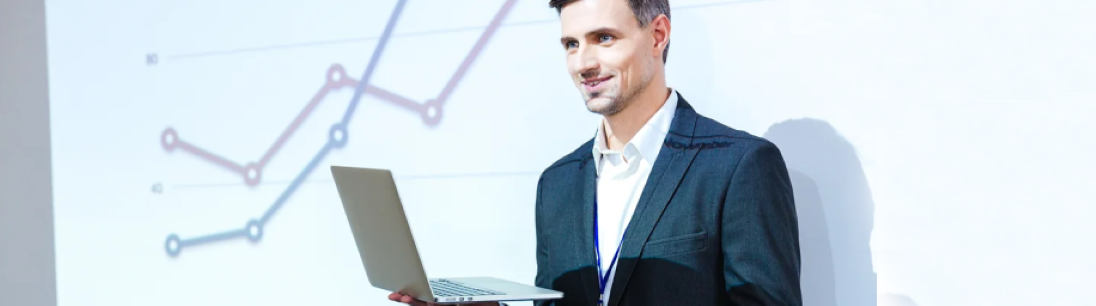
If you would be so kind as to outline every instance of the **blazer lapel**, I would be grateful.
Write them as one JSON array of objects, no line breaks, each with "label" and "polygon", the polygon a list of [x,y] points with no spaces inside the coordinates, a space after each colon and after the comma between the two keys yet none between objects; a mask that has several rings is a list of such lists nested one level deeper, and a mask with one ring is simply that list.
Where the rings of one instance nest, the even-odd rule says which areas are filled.
[{"label": "blazer lapel", "polygon": [[619,304],[621,294],[627,285],[645,244],[683,177],[699,150],[691,147],[697,116],[694,109],[679,95],[679,101],[671,127],[663,146],[653,167],[629,225],[626,230],[619,261],[617,262],[616,273],[611,290],[609,306],[615,306]]}]

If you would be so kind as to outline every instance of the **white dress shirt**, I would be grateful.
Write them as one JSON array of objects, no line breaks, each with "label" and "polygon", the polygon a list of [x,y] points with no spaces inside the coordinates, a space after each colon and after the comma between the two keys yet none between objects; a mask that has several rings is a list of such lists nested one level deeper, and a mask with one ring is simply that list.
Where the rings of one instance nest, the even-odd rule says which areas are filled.
[{"label": "white dress shirt", "polygon": [[[602,273],[608,272],[622,239],[622,235],[628,225],[671,124],[678,102],[676,91],[671,91],[667,101],[662,106],[621,150],[609,150],[604,128],[607,123],[603,118],[598,128],[593,148],[593,158],[597,176],[597,221],[598,248]],[[612,282],[617,269],[614,264],[602,296],[604,305],[608,305]]]}]

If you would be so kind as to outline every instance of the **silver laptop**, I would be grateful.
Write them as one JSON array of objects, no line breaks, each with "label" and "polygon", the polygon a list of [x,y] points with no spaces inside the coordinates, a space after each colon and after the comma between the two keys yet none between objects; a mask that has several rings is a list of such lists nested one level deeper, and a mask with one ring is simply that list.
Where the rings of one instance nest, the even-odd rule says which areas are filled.
[{"label": "silver laptop", "polygon": [[491,277],[471,277],[428,279],[424,270],[401,203],[392,174],[389,170],[332,166],[331,170],[361,258],[371,285],[377,288],[412,296],[419,300],[437,303],[462,303],[484,301],[525,301],[563,298],[563,293]]}]

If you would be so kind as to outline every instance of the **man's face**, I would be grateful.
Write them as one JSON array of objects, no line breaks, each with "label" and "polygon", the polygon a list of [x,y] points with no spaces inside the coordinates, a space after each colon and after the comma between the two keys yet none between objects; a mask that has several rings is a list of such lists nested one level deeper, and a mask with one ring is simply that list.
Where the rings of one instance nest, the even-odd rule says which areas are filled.
[{"label": "man's face", "polygon": [[659,65],[662,57],[654,55],[654,39],[649,26],[645,29],[640,27],[635,16],[626,0],[580,0],[564,6],[560,13],[562,33],[561,42],[566,52],[568,69],[576,86],[582,94],[590,111],[608,116],[618,113],[631,103],[633,99],[647,87],[654,75],[657,63]]}]

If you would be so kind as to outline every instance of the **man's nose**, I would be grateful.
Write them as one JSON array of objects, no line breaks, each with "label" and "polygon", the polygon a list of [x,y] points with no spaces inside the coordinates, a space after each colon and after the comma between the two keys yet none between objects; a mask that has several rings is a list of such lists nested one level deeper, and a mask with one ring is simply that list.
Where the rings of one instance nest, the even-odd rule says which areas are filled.
[{"label": "man's nose", "polygon": [[596,48],[588,48],[585,46],[580,46],[575,56],[574,67],[573,66],[575,72],[581,75],[585,75],[592,72],[596,73],[600,67],[597,59]]}]

